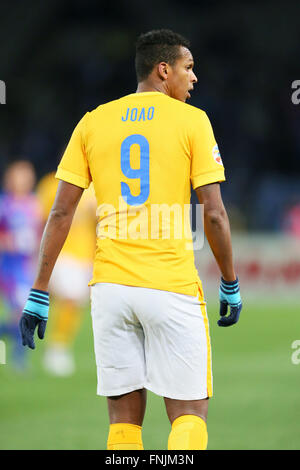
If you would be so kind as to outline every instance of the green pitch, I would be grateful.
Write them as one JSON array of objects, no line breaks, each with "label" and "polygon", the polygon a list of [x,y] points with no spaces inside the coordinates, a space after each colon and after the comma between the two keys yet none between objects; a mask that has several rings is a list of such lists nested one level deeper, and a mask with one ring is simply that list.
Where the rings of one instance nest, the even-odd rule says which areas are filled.
[{"label": "green pitch", "polygon": [[[296,305],[287,307],[276,305],[255,306],[245,303],[240,322],[232,327],[223,330],[217,326],[217,305],[210,304],[208,310],[213,352],[214,396],[211,400],[208,419],[209,449],[300,449],[300,409],[299,402],[300,380],[300,365],[292,363],[292,342],[300,338],[300,316]],[[77,372],[73,377],[65,379],[51,377],[44,372],[41,366],[41,355],[43,343],[37,341],[37,350],[29,353],[32,364],[31,371],[25,374],[15,372],[9,364],[0,365],[0,449],[105,449],[108,427],[108,419],[105,398],[96,396],[96,374],[90,316],[88,311],[75,345]],[[147,410],[143,430],[144,445],[146,450],[166,449],[170,427],[161,398],[149,393]]]}]

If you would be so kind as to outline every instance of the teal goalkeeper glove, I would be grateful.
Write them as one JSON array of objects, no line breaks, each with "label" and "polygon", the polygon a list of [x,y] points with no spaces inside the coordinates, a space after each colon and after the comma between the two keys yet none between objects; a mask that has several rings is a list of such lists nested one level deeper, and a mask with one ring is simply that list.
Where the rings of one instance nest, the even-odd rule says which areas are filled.
[{"label": "teal goalkeeper glove", "polygon": [[49,304],[49,296],[48,292],[43,291],[35,289],[31,289],[28,299],[25,305],[21,319],[19,325],[21,333],[23,346],[27,346],[32,349],[35,349],[34,335],[36,327],[38,327],[38,337],[43,340],[44,336],[48,318]]},{"label": "teal goalkeeper glove", "polygon": [[[240,314],[242,309],[242,303],[240,293],[238,277],[235,281],[230,282],[226,281],[221,277],[221,282],[219,290],[220,308],[220,315],[221,317],[218,321],[218,325],[225,327],[230,326],[236,323],[239,319]],[[226,316],[228,308],[228,304],[230,308],[230,315]]]}]

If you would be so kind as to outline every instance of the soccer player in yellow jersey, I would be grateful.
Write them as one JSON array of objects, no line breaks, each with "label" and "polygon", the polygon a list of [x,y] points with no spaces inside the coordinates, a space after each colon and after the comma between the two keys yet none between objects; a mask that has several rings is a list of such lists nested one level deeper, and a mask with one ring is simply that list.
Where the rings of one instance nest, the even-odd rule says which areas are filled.
[{"label": "soccer player in yellow jersey", "polygon": [[[193,68],[194,63],[187,39],[169,30],[155,30],[139,36],[136,47],[136,69],[138,85],[136,92],[102,105],[85,115],[76,127],[55,175],[61,181],[42,239],[37,275],[24,310],[20,325],[24,345],[34,348],[34,331],[37,326],[39,338],[43,338],[48,315],[48,286],[51,273],[69,230],[76,207],[84,190],[93,181],[98,207],[97,245],[91,287],[91,305],[98,380],[98,394],[107,397],[110,422],[107,449],[143,449],[142,427],[146,403],[146,388],[164,398],[167,412],[171,425],[168,450],[207,449],[207,412],[209,399],[212,395],[211,349],[206,308],[201,282],[196,271],[193,252],[190,248],[191,233],[186,227],[185,207],[190,204],[191,184],[196,191],[200,203],[204,205],[204,227],[206,235],[221,272],[219,326],[228,326],[237,322],[242,308],[238,280],[234,269],[229,222],[222,200],[219,183],[225,180],[223,165],[209,120],[205,112],[185,103],[197,81]],[[231,312],[226,316],[228,305]]]},{"label": "soccer player in yellow jersey", "polygon": [[[96,236],[96,201],[92,184],[84,192],[76,211],[69,234],[65,242],[51,277],[49,289],[53,297],[51,317],[51,328],[48,334],[44,357],[44,367],[50,373],[61,376],[71,375],[75,370],[75,362],[72,351],[73,343],[81,323],[83,313],[89,301],[89,290],[88,283],[91,277],[93,260],[95,252]],[[55,177],[55,172],[51,172],[43,177],[39,182],[36,191],[43,213],[43,217],[46,223],[53,204],[59,182]]]}]

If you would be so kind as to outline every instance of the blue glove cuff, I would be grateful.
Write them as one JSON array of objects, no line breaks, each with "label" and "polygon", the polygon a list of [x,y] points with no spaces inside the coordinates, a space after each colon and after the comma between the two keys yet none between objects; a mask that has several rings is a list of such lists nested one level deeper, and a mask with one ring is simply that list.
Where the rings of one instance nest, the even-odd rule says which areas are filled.
[{"label": "blue glove cuff", "polygon": [[237,286],[239,283],[238,277],[237,276],[236,280],[232,281],[225,281],[222,276],[221,279],[221,284],[222,284],[227,287],[229,288],[232,287]]},{"label": "blue glove cuff", "polygon": [[219,291],[220,301],[224,301],[231,305],[232,306],[236,306],[240,304],[241,300],[238,277],[235,281],[225,281],[221,276],[221,282]]},{"label": "blue glove cuff", "polygon": [[49,293],[47,292],[35,289],[31,289],[29,296],[24,308],[23,312],[28,314],[34,316],[40,320],[48,320],[49,304]]}]

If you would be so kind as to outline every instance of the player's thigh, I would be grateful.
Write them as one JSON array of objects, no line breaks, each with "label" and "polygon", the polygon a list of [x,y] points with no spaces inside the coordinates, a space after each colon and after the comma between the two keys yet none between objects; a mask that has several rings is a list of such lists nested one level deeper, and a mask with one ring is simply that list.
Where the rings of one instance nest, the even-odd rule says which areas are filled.
[{"label": "player's thigh", "polygon": [[99,283],[91,287],[91,308],[94,339],[94,345],[98,377],[98,394],[106,396],[118,396],[144,387],[145,375],[144,336],[142,327],[135,315],[132,308],[131,292],[128,286],[106,283]]},{"label": "player's thigh", "polygon": [[195,415],[201,417],[206,423],[207,419],[209,400],[208,398],[204,399],[196,400],[177,400],[164,397],[167,414],[171,424],[172,424],[174,420],[180,416],[185,415]]},{"label": "player's thigh", "polygon": [[138,316],[143,326],[145,337],[145,350],[147,369],[147,380],[146,387],[158,395],[177,400],[201,400],[212,396],[212,385],[211,352],[208,320],[204,301],[197,297],[156,290],[148,289],[148,292],[144,292]]}]

